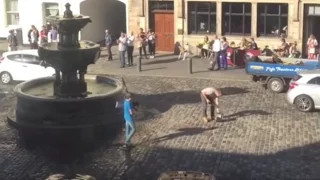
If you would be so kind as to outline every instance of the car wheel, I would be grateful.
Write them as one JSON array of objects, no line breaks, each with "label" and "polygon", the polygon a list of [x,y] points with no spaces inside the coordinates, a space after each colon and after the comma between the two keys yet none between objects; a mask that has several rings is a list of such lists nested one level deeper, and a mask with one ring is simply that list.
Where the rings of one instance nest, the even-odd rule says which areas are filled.
[{"label": "car wheel", "polygon": [[0,76],[1,78],[1,82],[4,84],[10,84],[12,81],[12,77],[10,73],[6,72],[2,72]]},{"label": "car wheel", "polygon": [[267,85],[268,89],[269,89],[274,92],[279,93],[281,93],[284,89],[284,84],[282,80],[278,78],[272,78],[268,81]]},{"label": "car wheel", "polygon": [[309,112],[313,110],[314,108],[314,102],[311,97],[310,97],[306,95],[299,95],[299,96],[295,98],[294,103],[297,109],[303,112]]}]

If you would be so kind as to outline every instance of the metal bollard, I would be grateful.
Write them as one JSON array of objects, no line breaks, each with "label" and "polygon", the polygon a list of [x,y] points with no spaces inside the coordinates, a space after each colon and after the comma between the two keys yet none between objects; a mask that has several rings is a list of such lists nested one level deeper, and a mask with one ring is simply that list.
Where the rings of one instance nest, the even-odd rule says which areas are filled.
[{"label": "metal bollard", "polygon": [[191,74],[192,74],[192,58],[188,58],[188,73]]},{"label": "metal bollard", "polygon": [[141,72],[141,56],[138,56],[137,68],[137,72]]}]

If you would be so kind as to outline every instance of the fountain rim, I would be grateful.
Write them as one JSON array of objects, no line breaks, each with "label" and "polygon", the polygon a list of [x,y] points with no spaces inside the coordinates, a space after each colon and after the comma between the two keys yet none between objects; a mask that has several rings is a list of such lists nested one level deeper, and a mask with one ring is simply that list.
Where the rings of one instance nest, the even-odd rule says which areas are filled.
[{"label": "fountain rim", "polygon": [[64,21],[79,20],[89,20],[87,19],[91,20],[90,16],[88,16],[80,14],[76,14],[72,16],[75,16],[71,18],[65,17],[62,16],[64,15],[52,16],[51,15],[46,17],[47,20],[51,20]]},{"label": "fountain rim", "polygon": [[33,82],[40,81],[40,80],[49,82],[54,81],[55,77],[46,77],[38,78],[23,82],[15,86],[14,91],[16,95],[16,96],[34,100],[37,101],[50,101],[54,102],[58,101],[63,102],[70,102],[79,101],[77,102],[92,100],[97,99],[101,99],[99,98],[109,96],[111,97],[117,94],[121,91],[122,93],[124,86],[119,79],[102,75],[85,75],[85,79],[96,80],[97,77],[102,77],[114,81],[114,85],[117,87],[115,89],[109,92],[102,94],[94,95],[88,96],[90,97],[78,98],[51,98],[43,96],[34,96],[23,92],[22,89],[27,85]]}]

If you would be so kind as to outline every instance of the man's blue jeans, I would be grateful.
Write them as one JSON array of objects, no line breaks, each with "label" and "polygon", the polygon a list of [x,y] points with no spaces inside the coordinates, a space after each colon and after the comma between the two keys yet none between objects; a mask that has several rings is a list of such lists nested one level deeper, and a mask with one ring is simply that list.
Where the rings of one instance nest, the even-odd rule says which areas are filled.
[{"label": "man's blue jeans", "polygon": [[131,139],[135,133],[136,132],[135,123],[133,120],[131,121],[126,121],[126,131],[125,129],[126,135],[125,133],[126,138],[125,142],[126,144],[130,144],[131,143]]}]

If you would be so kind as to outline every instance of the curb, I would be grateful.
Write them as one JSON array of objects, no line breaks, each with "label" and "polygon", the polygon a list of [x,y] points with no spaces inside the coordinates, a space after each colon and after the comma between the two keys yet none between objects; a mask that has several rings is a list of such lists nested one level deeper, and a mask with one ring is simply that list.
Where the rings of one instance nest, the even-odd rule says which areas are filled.
[{"label": "curb", "polygon": [[171,78],[178,78],[195,79],[213,80],[228,81],[245,82],[251,82],[251,80],[249,79],[240,79],[224,78],[212,77],[208,78],[204,77],[193,77],[181,76],[163,75],[155,75],[137,74],[131,74],[113,73],[96,74],[94,73],[87,73],[87,75],[101,75],[105,76],[109,75],[124,76],[133,76],[150,77],[154,77]]}]

